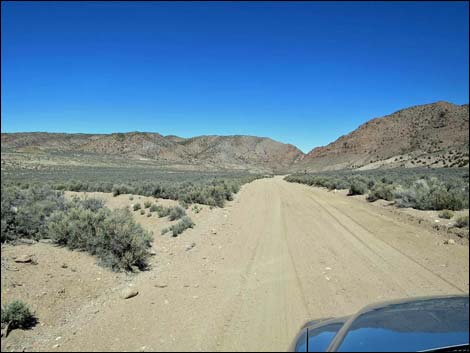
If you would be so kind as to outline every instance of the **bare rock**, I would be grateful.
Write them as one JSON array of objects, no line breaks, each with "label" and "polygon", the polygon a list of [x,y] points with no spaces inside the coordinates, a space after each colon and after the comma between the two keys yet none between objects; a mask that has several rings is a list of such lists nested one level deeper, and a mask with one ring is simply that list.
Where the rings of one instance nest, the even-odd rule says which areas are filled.
[{"label": "bare rock", "polygon": [[138,295],[139,294],[138,290],[131,288],[126,288],[121,294],[121,298],[124,299],[129,299],[134,297]]},{"label": "bare rock", "polygon": [[192,249],[197,245],[195,244],[197,243],[193,242],[192,243],[186,246],[186,251],[188,251]]},{"label": "bare rock", "polygon": [[31,263],[32,261],[32,255],[24,255],[17,257],[14,261],[17,263]]},{"label": "bare rock", "polygon": [[31,245],[37,243],[35,240],[26,238],[21,238],[17,240],[18,243],[27,244]]}]

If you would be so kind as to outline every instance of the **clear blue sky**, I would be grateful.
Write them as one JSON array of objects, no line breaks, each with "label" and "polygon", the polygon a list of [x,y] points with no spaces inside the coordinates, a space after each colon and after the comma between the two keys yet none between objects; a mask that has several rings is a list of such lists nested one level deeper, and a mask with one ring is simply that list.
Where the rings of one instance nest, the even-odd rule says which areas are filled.
[{"label": "clear blue sky", "polygon": [[373,2],[369,3],[273,2],[248,3],[240,2],[165,3],[159,2],[37,2],[3,2],[1,18],[2,60],[1,72],[2,132],[39,131],[102,133],[132,131],[149,131],[186,137],[207,134],[244,134],[265,136],[296,145],[304,151],[330,142],[368,120],[409,106],[443,100],[458,104],[468,103],[469,29],[468,2]]}]

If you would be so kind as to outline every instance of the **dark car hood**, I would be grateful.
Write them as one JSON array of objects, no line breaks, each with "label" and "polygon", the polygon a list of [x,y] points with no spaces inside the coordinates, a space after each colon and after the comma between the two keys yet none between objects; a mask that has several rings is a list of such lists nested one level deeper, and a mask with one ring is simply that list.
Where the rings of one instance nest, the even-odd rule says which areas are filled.
[{"label": "dark car hood", "polygon": [[[439,348],[464,344],[469,344],[469,296],[446,296],[440,297],[409,299],[378,304],[366,307],[354,316],[337,319],[318,320],[307,324],[298,336],[297,346],[292,349],[299,351],[412,351],[430,350]],[[305,347],[298,343],[305,342]],[[303,333],[305,340],[300,338]]]}]

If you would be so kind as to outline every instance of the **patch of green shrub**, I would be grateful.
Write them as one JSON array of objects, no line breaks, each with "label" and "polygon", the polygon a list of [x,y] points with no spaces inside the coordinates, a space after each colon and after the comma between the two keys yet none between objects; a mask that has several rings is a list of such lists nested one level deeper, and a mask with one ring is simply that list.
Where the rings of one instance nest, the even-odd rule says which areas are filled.
[{"label": "patch of green shrub", "polygon": [[443,210],[438,214],[439,218],[447,219],[451,219],[453,217],[454,213],[452,211],[448,210]]},{"label": "patch of green shrub", "polygon": [[189,204],[185,201],[183,200],[179,200],[179,202],[178,202],[180,206],[184,209],[188,209],[189,208]]},{"label": "patch of green shrub", "polygon": [[469,226],[469,216],[467,215],[463,216],[461,216],[456,219],[455,222],[455,227],[462,228],[468,228]]},{"label": "patch of green shrub", "polygon": [[353,195],[361,195],[365,194],[368,190],[367,185],[365,182],[358,180],[354,180],[353,182],[352,180],[349,190],[348,195],[352,196]]},{"label": "patch of green shrub", "polygon": [[170,226],[168,230],[172,232],[172,236],[175,237],[182,233],[187,229],[189,228],[193,228],[194,224],[190,217],[186,216],[183,216],[179,222],[171,226]]},{"label": "patch of green shrub", "polygon": [[133,205],[133,210],[136,211],[140,209],[141,209],[141,207],[140,203],[137,203]]},{"label": "patch of green shrub", "polygon": [[160,209],[161,209],[162,206],[156,204],[152,204],[149,210],[151,211],[149,212],[156,212]]},{"label": "patch of green shrub", "polygon": [[429,179],[420,179],[416,181],[408,188],[397,188],[395,195],[396,200],[397,198],[397,205],[401,207],[410,207],[422,210],[444,210],[442,209],[457,210],[469,207],[468,206],[468,195],[462,195],[458,189],[446,186],[444,183],[435,178],[431,178]]},{"label": "patch of green shrub", "polygon": [[[114,197],[122,194],[127,194],[132,192],[131,188],[127,185],[123,184],[118,184],[120,185],[113,185],[111,191]],[[75,190],[78,191],[83,191],[80,187],[80,190]],[[88,187],[87,188],[88,190]]]},{"label": "patch of green shrub", "polygon": [[145,201],[144,204],[144,208],[150,208],[152,204],[152,202],[150,201]]},{"label": "patch of green shrub", "polygon": [[16,186],[7,186],[2,184],[1,193],[1,242],[14,241],[19,238],[28,238],[39,239],[45,236],[44,232],[45,230],[48,217],[55,211],[65,208],[65,201],[63,196],[63,192],[53,190],[47,186],[33,186],[29,188],[23,189]]},{"label": "patch of green shrub", "polygon": [[168,216],[172,208],[171,207],[167,207],[159,206],[156,211],[159,218],[160,218]]},{"label": "patch of green shrub", "polygon": [[66,210],[54,212],[48,221],[47,228],[48,237],[58,244],[69,248],[73,250],[89,250],[90,246],[90,239],[96,237],[96,229],[98,224],[102,223],[109,214],[109,210],[104,208],[96,212],[90,210],[72,206]]},{"label": "patch of green shrub", "polygon": [[199,205],[195,205],[192,207],[192,211],[196,213],[200,213],[198,212],[202,211],[202,207],[198,206]]},{"label": "patch of green shrub", "polygon": [[373,202],[379,199],[387,200],[388,201],[392,201],[394,198],[394,186],[390,184],[386,184],[382,182],[375,184],[370,191],[367,197],[368,202]]},{"label": "patch of green shrub", "polygon": [[179,219],[186,215],[185,209],[179,206],[177,206],[172,208],[171,207],[169,214],[169,220],[171,221]]},{"label": "patch of green shrub", "polygon": [[2,326],[9,325],[9,329],[13,329],[18,328],[23,329],[27,329],[33,326],[37,323],[36,317],[25,303],[19,300],[15,300],[1,308],[1,322]]},{"label": "patch of green shrub", "polygon": [[144,215],[145,214],[145,210],[143,209],[141,209],[140,212],[141,215]]},{"label": "patch of green shrub", "polygon": [[101,264],[115,271],[132,271],[134,266],[143,270],[147,265],[148,254],[147,250],[150,246],[152,238],[150,233],[146,232],[142,227],[135,222],[130,212],[126,209],[112,211],[106,208],[102,208],[97,213],[86,209],[73,207],[64,211],[55,212],[50,218],[48,224],[48,231],[51,238],[56,243],[72,249],[77,249],[87,251],[93,255],[97,256]]},{"label": "patch of green shrub", "polygon": [[96,212],[105,206],[105,202],[101,199],[93,198],[85,198],[83,199],[75,199],[75,202],[78,202],[79,205],[85,209],[92,210],[90,211]]},{"label": "patch of green shrub", "polygon": [[344,170],[306,174],[295,174],[285,177],[285,181],[300,183],[312,186],[325,187],[329,189],[336,189],[345,188],[350,189],[350,194],[359,194],[364,191],[364,183],[370,191],[368,197],[368,201],[374,201],[380,198],[396,201],[398,207],[410,207],[425,210],[440,210],[445,209],[456,210],[468,208],[469,204],[469,173],[468,168],[396,168],[384,170],[379,169],[366,171]]}]

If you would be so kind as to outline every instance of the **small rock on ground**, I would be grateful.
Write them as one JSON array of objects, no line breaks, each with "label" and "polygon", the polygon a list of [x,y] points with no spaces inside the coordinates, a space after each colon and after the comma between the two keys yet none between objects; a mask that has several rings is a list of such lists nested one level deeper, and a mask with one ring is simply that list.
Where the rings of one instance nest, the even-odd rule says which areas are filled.
[{"label": "small rock on ground", "polygon": [[14,261],[18,263],[30,263],[32,260],[32,256],[30,255],[24,255],[17,257]]},{"label": "small rock on ground", "polygon": [[128,288],[124,290],[123,291],[121,294],[121,298],[124,299],[129,299],[138,295],[139,293],[136,289],[130,288]]},{"label": "small rock on ground", "polygon": [[196,242],[195,244],[194,242],[186,246],[186,251],[188,251],[192,249],[196,246]]}]

